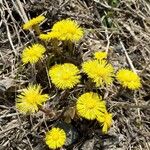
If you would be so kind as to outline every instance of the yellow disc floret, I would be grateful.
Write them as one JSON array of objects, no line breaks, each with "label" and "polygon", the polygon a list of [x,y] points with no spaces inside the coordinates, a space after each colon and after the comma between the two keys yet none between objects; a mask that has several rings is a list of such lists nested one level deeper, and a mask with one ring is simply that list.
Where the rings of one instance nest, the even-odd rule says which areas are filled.
[{"label": "yellow disc floret", "polygon": [[104,60],[98,61],[100,60],[90,60],[86,62],[85,62],[82,64],[83,72],[85,72],[88,76],[89,77],[96,83],[96,86],[103,86],[104,84],[108,85],[112,83],[114,74],[113,75],[114,70],[111,64],[109,64]]},{"label": "yellow disc floret", "polygon": [[39,85],[31,85],[33,84],[29,85],[26,89],[24,89],[22,93],[21,91],[21,94],[17,96],[16,104],[16,108],[22,113],[26,114],[27,113],[33,113],[37,111],[38,111],[38,107],[42,105],[42,103],[47,101],[49,97],[47,94],[41,94],[42,92],[41,86]]},{"label": "yellow disc floret", "polygon": [[103,127],[102,130],[103,133],[107,133],[109,128],[111,127],[112,121],[112,114],[107,112],[106,110],[106,112],[99,115],[98,114],[97,121],[101,123]]},{"label": "yellow disc floret", "polygon": [[64,40],[68,40],[73,42],[78,41],[83,37],[83,29],[80,27],[79,26],[76,21],[69,19],[65,19],[60,21],[59,21],[54,24],[51,30],[56,33],[60,35],[59,36],[58,39],[64,41]]},{"label": "yellow disc floret", "polygon": [[140,77],[135,73],[134,72],[127,69],[122,69],[118,71],[116,75],[116,77],[120,84],[124,87],[126,87],[132,90],[135,90],[140,88],[141,86]]},{"label": "yellow disc floret", "polygon": [[42,58],[44,53],[46,50],[44,46],[40,44],[34,44],[31,46],[27,47],[23,50],[22,57],[22,62],[25,64],[29,63],[33,64],[37,62],[38,60]]},{"label": "yellow disc floret", "polygon": [[94,58],[98,60],[106,59],[107,57],[107,53],[106,52],[98,51],[94,53]]},{"label": "yellow disc floret", "polygon": [[61,64],[53,66],[49,71],[49,75],[51,79],[53,84],[55,84],[55,86],[61,89],[70,89],[78,83],[80,82],[80,77],[78,68],[74,65],[70,63],[64,63],[66,64]]},{"label": "yellow disc floret", "polygon": [[66,134],[63,129],[57,128],[52,128],[51,130],[46,133],[46,135],[45,139],[46,143],[50,149],[55,149],[60,148],[65,144],[66,138]]},{"label": "yellow disc floret", "polygon": [[24,24],[23,27],[24,30],[28,30],[42,22],[45,18],[44,16],[39,16],[35,18],[33,18]]},{"label": "yellow disc floret", "polygon": [[96,119],[97,116],[106,110],[105,102],[101,100],[103,99],[102,98],[98,96],[98,94],[91,92],[87,93],[86,93],[80,96],[77,101],[76,107],[78,115],[87,119],[92,120]]}]

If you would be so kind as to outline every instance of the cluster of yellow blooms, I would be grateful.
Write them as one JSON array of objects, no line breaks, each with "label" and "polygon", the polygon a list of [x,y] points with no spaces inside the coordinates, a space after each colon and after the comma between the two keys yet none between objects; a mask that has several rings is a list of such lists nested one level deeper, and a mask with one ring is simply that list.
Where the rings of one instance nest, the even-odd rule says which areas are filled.
[{"label": "cluster of yellow blooms", "polygon": [[[98,123],[99,121],[103,127],[102,129],[103,133],[107,133],[107,132],[110,127],[112,123],[112,114],[108,113],[106,109],[106,105],[104,101],[103,101],[101,97],[99,97],[97,93],[90,92],[82,95],[78,98],[76,105],[77,114],[80,116],[85,118],[91,120],[97,119]],[[42,92],[41,86],[39,85],[34,85],[30,84],[27,88],[23,90],[20,95],[17,96],[16,105],[17,108],[21,113],[28,114],[34,113],[38,111],[39,107],[41,107],[42,106],[44,102],[46,102],[49,98],[48,94],[41,94]],[[57,128],[53,128],[52,130],[47,132],[46,135],[46,144],[52,149],[58,148],[65,144],[66,136],[65,132],[61,129]]]},{"label": "cluster of yellow blooms", "polygon": [[[81,77],[80,72],[86,73],[89,78],[95,83],[97,87],[108,85],[112,84],[115,77],[119,83],[124,87],[133,90],[135,90],[141,87],[140,77],[132,71],[127,69],[121,69],[117,72],[115,76],[113,66],[107,62],[107,52],[94,52],[94,58],[82,63],[82,71],[79,70],[78,67],[71,63],[57,64],[53,66],[49,69],[49,76],[53,84],[58,88],[63,90],[72,88],[80,82]],[[102,132],[106,134],[111,126],[112,122],[112,114],[107,112],[106,104],[102,97],[97,94],[92,92],[82,94],[77,100],[76,105],[76,111],[79,116],[89,120],[97,120],[102,126]],[[29,86],[20,93],[17,97],[16,102],[16,106],[18,110],[22,113],[27,114],[31,114],[37,112],[44,102],[46,102],[49,98],[48,94],[42,94],[42,89],[40,85],[29,84]],[[64,19],[64,20],[56,22],[53,26],[50,33],[49,31],[47,34],[40,34],[39,37],[42,40],[49,41],[47,40],[55,39],[63,41],[70,41],[75,42],[80,40],[83,36],[83,29],[79,27],[79,25],[74,21],[70,19]],[[22,55],[22,62],[25,64],[29,63],[34,64],[44,57],[44,53],[46,52],[46,48],[42,45],[37,43],[24,49]],[[45,140],[47,145],[52,149],[56,149],[61,147],[65,144],[66,138],[66,134],[64,130],[59,128],[54,127],[46,133],[46,137]],[[43,16],[39,16],[34,18],[23,25],[23,29],[28,30],[26,29],[31,29],[43,21],[46,18]]]},{"label": "cluster of yellow blooms", "polygon": [[86,93],[80,96],[77,101],[77,111],[79,115],[87,119],[92,120],[96,119],[98,115],[104,112],[105,112],[106,108],[105,103],[102,99],[102,98],[98,96],[98,94],[91,92],[87,93]]},{"label": "cluster of yellow blooms", "polygon": [[104,132],[102,133],[107,133],[107,132],[110,127],[112,123],[112,114],[109,114],[106,109],[106,105],[104,101],[103,101],[101,97],[99,97],[97,93],[89,92],[90,93],[85,93],[83,94],[78,98],[76,107],[78,115],[85,118],[89,120],[92,120],[97,119],[97,121],[99,121],[103,126],[102,131]]},{"label": "cluster of yellow blooms", "polygon": [[[108,85],[112,83],[114,75],[114,70],[111,64],[108,64],[106,60],[103,60],[107,58],[107,53],[105,52],[96,52],[94,55],[95,60],[90,60],[86,62],[85,61],[82,65],[83,72],[85,72],[88,76],[90,78],[96,83],[96,86],[101,86],[105,84]],[[83,29],[79,27],[79,25],[74,21],[70,19],[65,19],[55,23],[52,28],[51,31],[46,34],[42,34],[41,33],[40,38],[44,40],[48,40],[54,38],[56,38],[60,40],[65,40],[76,41],[80,40],[83,36]],[[62,73],[61,72],[60,77],[62,74],[62,78],[58,79],[58,73],[57,73],[59,69],[57,68],[64,68],[63,65],[59,65],[54,67],[49,71],[49,76],[50,74],[53,83],[58,87],[62,89],[68,88],[72,88],[75,84],[79,83],[79,80],[80,76],[75,74],[79,73],[78,69],[74,66],[75,68],[73,69],[73,68],[69,66],[69,69],[73,70],[74,73],[69,74],[68,72],[67,77],[64,78],[64,74]],[[117,72],[116,78],[123,87],[126,87],[133,90],[137,89],[141,87],[140,79],[138,75],[135,73],[127,69],[122,69]],[[42,58],[46,50],[41,44],[34,44],[30,47],[25,48],[22,54],[22,60],[24,64],[28,63],[28,62],[32,64],[37,62],[38,60]],[[42,22],[45,18],[44,16],[39,16],[37,17],[32,19],[23,25],[23,27],[25,30],[29,29]],[[64,86],[62,81],[66,78],[69,80],[66,86]],[[56,76],[55,75],[56,72]]]},{"label": "cluster of yellow blooms", "polygon": [[46,34],[42,34],[38,37],[42,40],[47,40],[45,41],[50,40],[56,38],[59,40],[64,41],[70,41],[75,42],[80,40],[83,36],[83,29],[78,26],[80,25],[76,24],[78,23],[70,19],[65,19],[63,20],[62,20],[58,22],[56,22],[53,26],[51,30],[51,32],[49,32]]}]

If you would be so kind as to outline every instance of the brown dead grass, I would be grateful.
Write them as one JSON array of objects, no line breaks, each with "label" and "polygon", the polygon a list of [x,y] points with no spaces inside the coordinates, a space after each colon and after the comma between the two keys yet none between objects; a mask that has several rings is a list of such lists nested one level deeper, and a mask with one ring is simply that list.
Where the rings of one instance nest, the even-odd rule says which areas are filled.
[{"label": "brown dead grass", "polygon": [[[29,18],[34,17],[42,13],[47,17],[47,21],[40,27],[43,31],[47,32],[54,23],[60,19],[69,17],[76,20],[87,30],[84,38],[81,42],[78,47],[82,60],[86,60],[96,49],[103,49],[109,52],[109,60],[117,70],[122,67],[128,67],[137,72],[142,80],[142,87],[139,91],[133,92],[124,90],[117,96],[118,87],[116,82],[110,88],[98,89],[100,93],[107,102],[109,111],[113,113],[113,125],[107,135],[102,135],[99,130],[100,127],[94,122],[90,123],[86,121],[80,121],[75,118],[71,123],[72,132],[79,135],[64,148],[65,149],[83,149],[94,150],[98,149],[113,150],[149,150],[150,148],[150,98],[150,3],[146,0],[121,0],[115,7],[109,4],[104,0],[97,0],[93,1],[83,0],[38,0],[20,0],[12,1],[2,0],[0,3],[1,18],[0,23],[0,144],[0,150],[46,150],[47,148],[43,140],[45,131],[53,125],[57,124],[62,118],[62,112],[72,117],[73,113],[73,107],[66,112],[68,106],[72,106],[77,96],[84,91],[88,91],[92,87],[84,87],[84,85],[80,85],[70,92],[61,92],[55,89],[51,85],[47,80],[43,81],[43,77],[41,73],[43,70],[35,75],[31,74],[31,66],[22,66],[20,59],[20,55],[25,45],[37,41],[36,36],[31,32],[24,32],[21,25]],[[23,116],[16,112],[15,105],[15,99],[17,92],[33,80],[40,82],[45,89],[53,96],[55,102],[49,102],[45,107],[51,107],[56,115],[51,118],[40,112],[32,116]],[[111,24],[104,25],[104,18],[111,19]],[[66,97],[73,102],[68,103]],[[64,100],[58,105],[59,100]],[[73,131],[75,127],[77,131]]]}]

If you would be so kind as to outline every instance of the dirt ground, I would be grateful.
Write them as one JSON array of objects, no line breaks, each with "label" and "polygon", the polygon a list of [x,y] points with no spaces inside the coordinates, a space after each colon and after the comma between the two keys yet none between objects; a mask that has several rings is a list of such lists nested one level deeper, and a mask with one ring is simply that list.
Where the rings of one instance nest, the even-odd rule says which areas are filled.
[{"label": "dirt ground", "polygon": [[[56,125],[63,127],[67,132],[67,141],[65,145],[62,149],[73,150],[150,150],[150,62],[150,4],[149,0],[0,0],[0,87],[0,150],[49,150],[44,141],[45,133],[51,126]],[[109,61],[115,68],[116,72],[119,68],[126,67],[135,70],[141,78],[142,88],[136,91],[124,90],[116,97],[119,87],[117,81],[109,88],[98,89],[99,92],[107,102],[107,106],[109,110],[113,115],[113,123],[108,133],[104,136],[100,131],[100,126],[94,121],[81,120],[78,118],[72,119],[69,124],[64,121],[67,113],[70,114],[66,117],[71,117],[73,107],[67,111],[62,115],[58,115],[61,110],[68,110],[68,106],[72,106],[64,96],[64,91],[59,91],[53,87],[49,88],[49,84],[45,77],[46,72],[40,69],[36,74],[36,76],[32,74],[30,65],[23,66],[20,58],[23,48],[29,44],[37,41],[36,35],[31,31],[23,31],[22,26],[26,20],[37,16],[43,14],[47,19],[40,27],[43,32],[49,31],[53,24],[59,20],[66,18],[71,18],[77,21],[85,31],[84,37],[76,47],[79,51],[78,52],[82,58],[82,60],[86,60],[96,50],[104,50],[108,51]],[[50,118],[40,111],[33,115],[27,116],[23,115],[16,111],[15,104],[16,96],[21,89],[25,87],[33,80],[41,84],[47,92],[54,96],[54,99],[64,100],[60,103],[50,102],[44,107],[53,107],[56,112],[56,116]],[[82,85],[77,87],[72,91],[66,94],[69,99],[73,99],[81,93],[86,90]]]}]

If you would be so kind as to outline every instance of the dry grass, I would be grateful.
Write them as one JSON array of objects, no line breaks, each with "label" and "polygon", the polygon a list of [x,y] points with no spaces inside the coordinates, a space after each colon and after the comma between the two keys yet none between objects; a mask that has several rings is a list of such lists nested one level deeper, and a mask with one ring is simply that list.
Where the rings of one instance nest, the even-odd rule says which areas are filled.
[{"label": "dry grass", "polygon": [[[0,110],[0,150],[46,150],[47,148],[43,140],[44,134],[46,130],[55,124],[69,128],[70,134],[67,143],[66,149],[83,149],[94,150],[98,149],[111,150],[149,150],[150,148],[150,98],[150,3],[146,0],[121,0],[113,6],[105,0],[95,0],[91,1],[85,0],[25,0],[19,0],[13,1],[1,0],[0,5],[1,16],[0,25]],[[142,87],[139,91],[133,92],[127,90],[123,90],[118,94],[118,87],[116,82],[110,88],[98,89],[98,93],[102,94],[107,103],[109,110],[114,115],[113,119],[114,121],[108,135],[102,135],[99,130],[100,127],[94,122],[82,121],[82,122],[75,118],[69,126],[60,122],[67,113],[71,118],[74,113],[73,104],[77,96],[84,91],[88,91],[91,87],[80,85],[70,92],[66,91],[61,93],[52,86],[51,83],[44,79],[44,74],[43,70],[38,71],[36,75],[31,73],[31,66],[22,66],[20,59],[20,55],[25,45],[37,41],[36,37],[32,31],[28,32],[23,31],[22,24],[29,18],[34,17],[43,13],[47,17],[47,21],[41,25],[41,29],[46,32],[57,20],[69,17],[78,21],[86,30],[86,35],[77,48],[84,61],[92,54],[94,50],[103,49],[109,52],[109,60],[117,70],[122,67],[128,67],[139,74],[142,80]],[[15,99],[17,92],[33,80],[41,83],[53,98],[54,102],[50,102],[44,107],[53,108],[55,116],[46,116],[41,111],[32,116],[23,116],[16,112],[15,105]],[[67,111],[69,106],[73,106]]]}]

